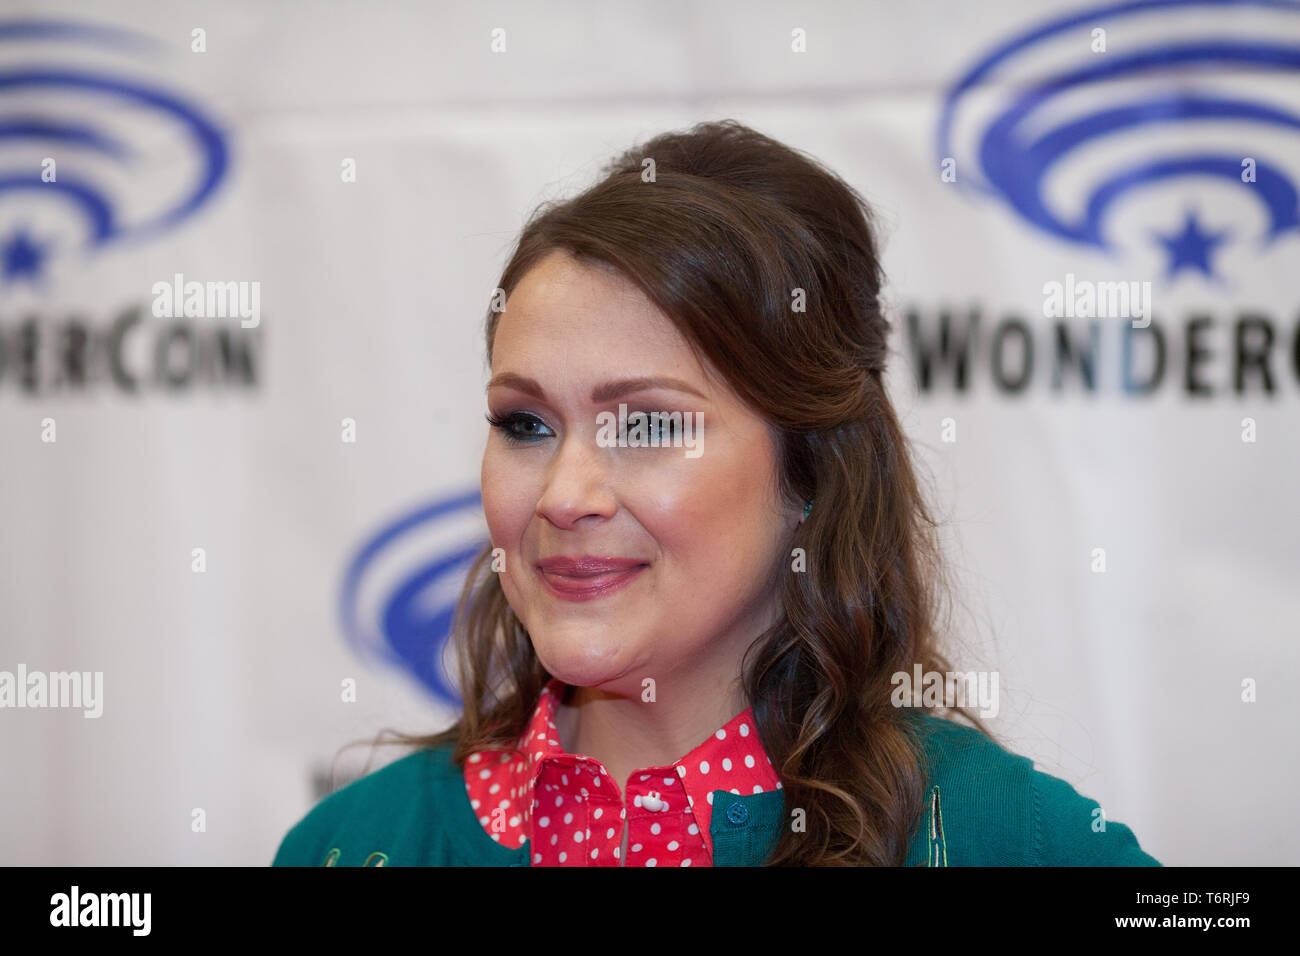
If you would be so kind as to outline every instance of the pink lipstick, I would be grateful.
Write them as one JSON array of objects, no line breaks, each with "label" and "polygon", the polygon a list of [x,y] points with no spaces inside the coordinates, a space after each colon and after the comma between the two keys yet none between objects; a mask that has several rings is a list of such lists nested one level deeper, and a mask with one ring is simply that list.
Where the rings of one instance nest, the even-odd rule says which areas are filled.
[{"label": "pink lipstick", "polygon": [[589,601],[610,595],[631,582],[649,565],[645,562],[625,558],[585,556],[555,557],[540,560],[536,566],[543,585],[553,596],[570,601]]}]

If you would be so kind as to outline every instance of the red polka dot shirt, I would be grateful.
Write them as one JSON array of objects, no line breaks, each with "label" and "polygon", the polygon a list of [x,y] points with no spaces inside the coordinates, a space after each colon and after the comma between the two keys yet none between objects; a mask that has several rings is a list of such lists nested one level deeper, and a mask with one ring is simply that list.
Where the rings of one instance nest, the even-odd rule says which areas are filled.
[{"label": "red polka dot shirt", "polygon": [[[473,753],[465,764],[465,782],[471,805],[489,836],[506,847],[518,847],[530,841],[532,866],[712,866],[712,846],[709,831],[715,789],[745,795],[782,788],[780,781],[760,742],[749,707],[672,765],[644,768],[631,774],[623,791],[598,760],[564,752],[553,717],[567,686],[555,679],[544,688],[532,717],[516,749]],[[620,859],[624,822],[628,827],[626,860]]]}]

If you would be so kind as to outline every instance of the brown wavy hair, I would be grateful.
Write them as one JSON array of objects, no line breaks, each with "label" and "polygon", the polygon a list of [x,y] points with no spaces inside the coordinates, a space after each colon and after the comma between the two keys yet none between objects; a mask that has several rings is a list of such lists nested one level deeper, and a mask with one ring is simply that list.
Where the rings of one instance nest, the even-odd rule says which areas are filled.
[{"label": "brown wavy hair", "polygon": [[[920,736],[908,710],[890,703],[895,672],[951,670],[936,648],[942,597],[948,592],[937,528],[916,481],[908,446],[883,382],[890,325],[881,308],[882,275],[870,208],[857,191],[818,161],[730,119],[659,135],[608,163],[600,180],[572,199],[545,202],[529,217],[499,282],[507,299],[528,270],[552,250],[566,250],[580,261],[612,268],[633,281],[776,434],[781,491],[791,502],[815,502],[790,544],[806,554],[806,573],[787,573],[780,588],[781,620],[754,640],[742,660],[742,685],[762,743],[783,784],[787,808],[804,808],[806,832],[786,827],[766,865],[901,865],[920,825],[927,776]],[[453,761],[459,767],[476,750],[514,749],[549,678],[490,566],[490,544],[473,564],[460,599],[453,636],[458,655],[464,715],[444,733],[385,740],[426,747],[454,744]],[[486,326],[488,363],[499,313],[489,309]],[[988,732],[973,713],[953,708],[981,731]]]}]

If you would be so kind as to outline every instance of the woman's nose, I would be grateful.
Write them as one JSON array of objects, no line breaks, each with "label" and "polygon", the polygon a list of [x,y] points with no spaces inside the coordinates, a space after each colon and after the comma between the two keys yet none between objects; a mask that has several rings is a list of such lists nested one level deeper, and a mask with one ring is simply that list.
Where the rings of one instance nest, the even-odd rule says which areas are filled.
[{"label": "woman's nose", "polygon": [[570,431],[564,438],[554,456],[548,464],[544,487],[536,508],[536,514],[559,528],[568,529],[587,517],[610,518],[616,510],[616,500],[610,485],[609,450],[598,447],[593,432]]}]

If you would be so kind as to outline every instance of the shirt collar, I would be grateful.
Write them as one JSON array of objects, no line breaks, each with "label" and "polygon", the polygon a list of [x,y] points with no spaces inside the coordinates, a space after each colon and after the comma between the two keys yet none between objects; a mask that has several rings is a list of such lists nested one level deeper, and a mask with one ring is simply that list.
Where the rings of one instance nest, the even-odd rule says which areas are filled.
[{"label": "shirt collar", "polygon": [[[712,843],[709,829],[714,791],[720,790],[745,795],[782,789],[781,781],[760,742],[751,708],[747,707],[685,755],[672,763],[687,793],[691,808],[711,855]],[[519,739],[517,748],[524,760],[523,777],[530,794],[543,768],[551,761],[570,766],[593,758],[567,753],[560,743],[555,718],[558,706],[567,692],[567,685],[554,677],[544,687],[529,723]],[[620,791],[624,791],[627,781],[617,780]]]}]

